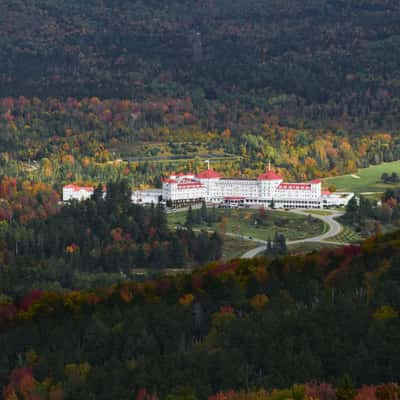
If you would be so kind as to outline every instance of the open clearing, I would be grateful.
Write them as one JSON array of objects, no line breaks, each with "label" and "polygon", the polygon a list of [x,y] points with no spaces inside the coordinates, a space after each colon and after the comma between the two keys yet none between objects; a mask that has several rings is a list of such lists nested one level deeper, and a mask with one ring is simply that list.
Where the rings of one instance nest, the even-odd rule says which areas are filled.
[{"label": "open clearing", "polygon": [[356,243],[361,241],[365,239],[362,235],[357,232],[352,228],[348,226],[344,225],[343,224],[343,228],[341,232],[337,235],[331,238],[330,241],[334,242],[338,242],[338,244],[343,243]]},{"label": "open clearing", "polygon": [[222,252],[223,250],[222,259],[224,260],[228,260],[236,258],[240,258],[243,254],[252,249],[256,248],[258,245],[252,241],[244,240],[242,239],[225,236],[223,247]]},{"label": "open clearing", "polygon": [[[287,240],[297,240],[316,236],[327,231],[327,226],[322,221],[315,218],[283,211],[276,211],[266,210],[262,211],[254,209],[216,209],[217,213],[222,217],[225,222],[209,225],[195,225],[194,228],[222,231],[239,235],[263,240],[267,240],[274,237],[275,233],[284,234]],[[187,211],[173,213],[168,215],[169,224],[174,227],[185,224]],[[262,224],[256,222],[257,219],[263,219]]]},{"label": "open clearing", "polygon": [[357,174],[347,175],[323,179],[324,186],[335,185],[338,191],[347,191],[359,193],[366,192],[382,192],[389,188],[394,187],[399,185],[384,184],[384,183],[380,181],[381,175],[385,172],[389,174],[396,172],[400,175],[400,160],[388,163],[384,163],[374,166],[370,166],[369,168],[359,169]]}]

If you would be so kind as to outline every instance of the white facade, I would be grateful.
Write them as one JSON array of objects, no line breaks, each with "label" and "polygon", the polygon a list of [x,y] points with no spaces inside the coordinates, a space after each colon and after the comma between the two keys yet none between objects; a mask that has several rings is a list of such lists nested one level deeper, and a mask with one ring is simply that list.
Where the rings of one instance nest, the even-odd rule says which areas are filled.
[{"label": "white facade", "polygon": [[[319,208],[335,206],[346,206],[355,193],[332,193],[321,190],[321,181],[317,180],[301,183],[284,183],[282,177],[272,171],[259,175],[257,179],[244,179],[224,178],[210,168],[197,175],[191,174],[174,174],[163,180],[162,189],[152,189],[132,192],[132,203],[146,205],[162,203],[171,203],[171,205],[185,205],[206,201],[207,203],[223,205],[230,207],[247,206],[259,206],[281,208]],[[94,191],[94,187],[83,187],[71,184],[63,187],[63,201],[80,200],[90,199]]]},{"label": "white facade", "polygon": [[164,201],[169,201],[177,203],[189,203],[194,202],[205,201],[207,194],[207,190],[206,186],[201,183],[193,174],[189,174],[185,175],[182,174],[178,175],[172,175],[168,178],[163,180],[162,196]]},{"label": "white facade", "polygon": [[89,199],[93,194],[94,192],[94,188],[92,187],[85,187],[72,184],[70,184],[63,187],[63,189],[62,198],[64,202],[75,200],[80,201]]},{"label": "white facade", "polygon": [[324,191],[322,195],[323,205],[326,206],[339,207],[343,207],[347,205],[350,200],[354,197],[354,193],[348,192],[337,192],[331,193],[327,191],[326,192]]},{"label": "white facade", "polygon": [[216,204],[224,204],[228,206],[243,206],[260,205],[269,206],[273,205],[277,208],[320,208],[330,206],[344,206],[353,197],[354,193],[332,193],[322,192],[320,179],[302,183],[285,183],[279,175],[272,171],[268,171],[255,179],[229,179],[223,178],[211,168],[196,176],[192,174],[184,175],[172,175],[163,181],[163,200],[175,203],[205,200],[206,202]]},{"label": "white facade", "polygon": [[156,205],[160,202],[160,198],[162,198],[163,192],[161,189],[147,189],[149,190],[136,191],[132,192],[132,202],[136,204],[149,205],[153,204]]}]

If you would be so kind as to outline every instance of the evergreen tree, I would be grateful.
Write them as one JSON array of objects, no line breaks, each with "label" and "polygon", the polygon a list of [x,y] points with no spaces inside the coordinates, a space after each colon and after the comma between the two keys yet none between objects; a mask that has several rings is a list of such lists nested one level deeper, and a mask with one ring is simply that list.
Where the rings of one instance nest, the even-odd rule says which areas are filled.
[{"label": "evergreen tree", "polygon": [[188,211],[186,217],[186,221],[185,225],[188,227],[192,227],[194,223],[194,218],[193,211],[191,205],[190,205],[188,209]]},{"label": "evergreen tree", "polygon": [[372,217],[373,211],[371,202],[366,197],[362,196],[360,196],[359,214],[360,222],[361,222],[366,218]]},{"label": "evergreen tree", "polygon": [[159,231],[162,235],[165,235],[168,229],[167,223],[168,225],[166,214],[163,208],[160,203],[156,205],[154,220],[154,225]]},{"label": "evergreen tree", "polygon": [[275,209],[275,203],[273,198],[270,202],[270,207],[271,209]]},{"label": "evergreen tree", "polygon": [[357,200],[355,196],[353,196],[350,200],[346,206],[346,215],[345,213],[346,218],[354,222],[355,221],[358,219],[358,215],[359,207],[357,203]]},{"label": "evergreen tree", "polygon": [[345,375],[339,382],[337,386],[337,400],[354,400],[355,396],[357,392],[351,379],[348,375]]},{"label": "evergreen tree", "polygon": [[170,250],[170,256],[171,264],[174,265],[179,266],[183,266],[185,263],[185,250],[182,241],[180,240],[176,237],[174,237],[171,243]]},{"label": "evergreen tree", "polygon": [[136,254],[135,261],[135,265],[138,267],[144,267],[146,264],[146,256],[142,245],[138,247]]},{"label": "evergreen tree", "polygon": [[200,212],[201,218],[203,223],[207,223],[208,221],[208,212],[207,207],[205,202],[203,200]]},{"label": "evergreen tree", "polygon": [[219,221],[218,216],[216,210],[216,208],[214,207],[212,207],[211,212],[209,215],[209,224],[215,223]]},{"label": "evergreen tree", "polygon": [[398,174],[395,172],[394,171],[391,175],[390,180],[393,183],[398,183],[400,180]]},{"label": "evergreen tree", "polygon": [[281,255],[286,255],[287,253],[287,247],[285,235],[281,234],[279,236],[279,250]]},{"label": "evergreen tree", "polygon": [[200,225],[206,222],[206,221],[202,219],[202,215],[201,210],[193,210],[193,214],[194,224],[199,225]]},{"label": "evergreen tree", "polygon": [[270,238],[269,238],[267,242],[266,253],[268,255],[276,256],[281,255],[286,255],[287,253],[287,248],[286,239],[284,235],[277,232],[276,231],[273,242]]},{"label": "evergreen tree", "polygon": [[95,202],[98,203],[102,201],[103,201],[103,188],[102,184],[99,184],[94,190],[93,196],[92,197]]}]

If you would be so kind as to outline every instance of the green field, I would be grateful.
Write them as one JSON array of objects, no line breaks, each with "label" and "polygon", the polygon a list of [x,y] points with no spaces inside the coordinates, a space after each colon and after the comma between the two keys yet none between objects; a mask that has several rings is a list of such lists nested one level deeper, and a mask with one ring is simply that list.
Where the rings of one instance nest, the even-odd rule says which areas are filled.
[{"label": "green field", "polygon": [[314,209],[316,210],[306,210],[307,213],[310,214],[322,216],[327,216],[332,214],[332,212],[327,210],[320,210]]},{"label": "green field", "polygon": [[259,244],[252,241],[240,239],[233,238],[225,235],[222,252],[223,252],[222,257],[223,260],[228,260],[236,258],[240,258],[246,252],[255,248],[259,246]]},{"label": "green field", "polygon": [[[226,232],[259,239],[266,240],[274,237],[275,233],[284,234],[287,240],[296,240],[315,236],[324,232],[327,228],[323,222],[315,218],[300,215],[283,211],[276,211],[264,210],[264,223],[261,225],[255,223],[256,218],[261,211],[252,209],[218,209],[217,213],[226,220]],[[185,224],[187,211],[173,213],[168,215],[168,220],[171,227],[174,227]],[[217,223],[210,226],[204,225],[195,225],[193,228],[214,230],[221,231],[221,223]]]},{"label": "green field", "polygon": [[370,192],[382,192],[389,188],[394,187],[394,185],[382,183],[380,180],[381,175],[385,172],[391,174],[392,172],[396,172],[400,174],[400,160],[388,163],[383,163],[379,165],[368,167],[370,168],[359,169],[358,172],[351,175],[346,175],[324,179],[324,186],[335,185],[338,191],[347,191],[359,193]]},{"label": "green field", "polygon": [[342,231],[337,235],[329,239],[329,241],[341,243],[354,243],[359,242],[365,239],[365,237],[364,237],[349,226],[344,225]]}]

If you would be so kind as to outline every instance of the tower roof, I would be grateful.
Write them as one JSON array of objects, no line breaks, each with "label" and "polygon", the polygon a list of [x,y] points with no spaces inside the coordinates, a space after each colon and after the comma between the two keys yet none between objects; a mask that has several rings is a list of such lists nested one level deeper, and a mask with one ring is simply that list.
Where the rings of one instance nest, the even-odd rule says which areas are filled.
[{"label": "tower roof", "polygon": [[278,174],[272,171],[268,171],[258,176],[257,180],[282,180],[282,177]]},{"label": "tower roof", "polygon": [[202,179],[214,179],[221,178],[221,175],[217,173],[217,172],[212,169],[208,169],[204,171],[197,175],[197,178]]}]

